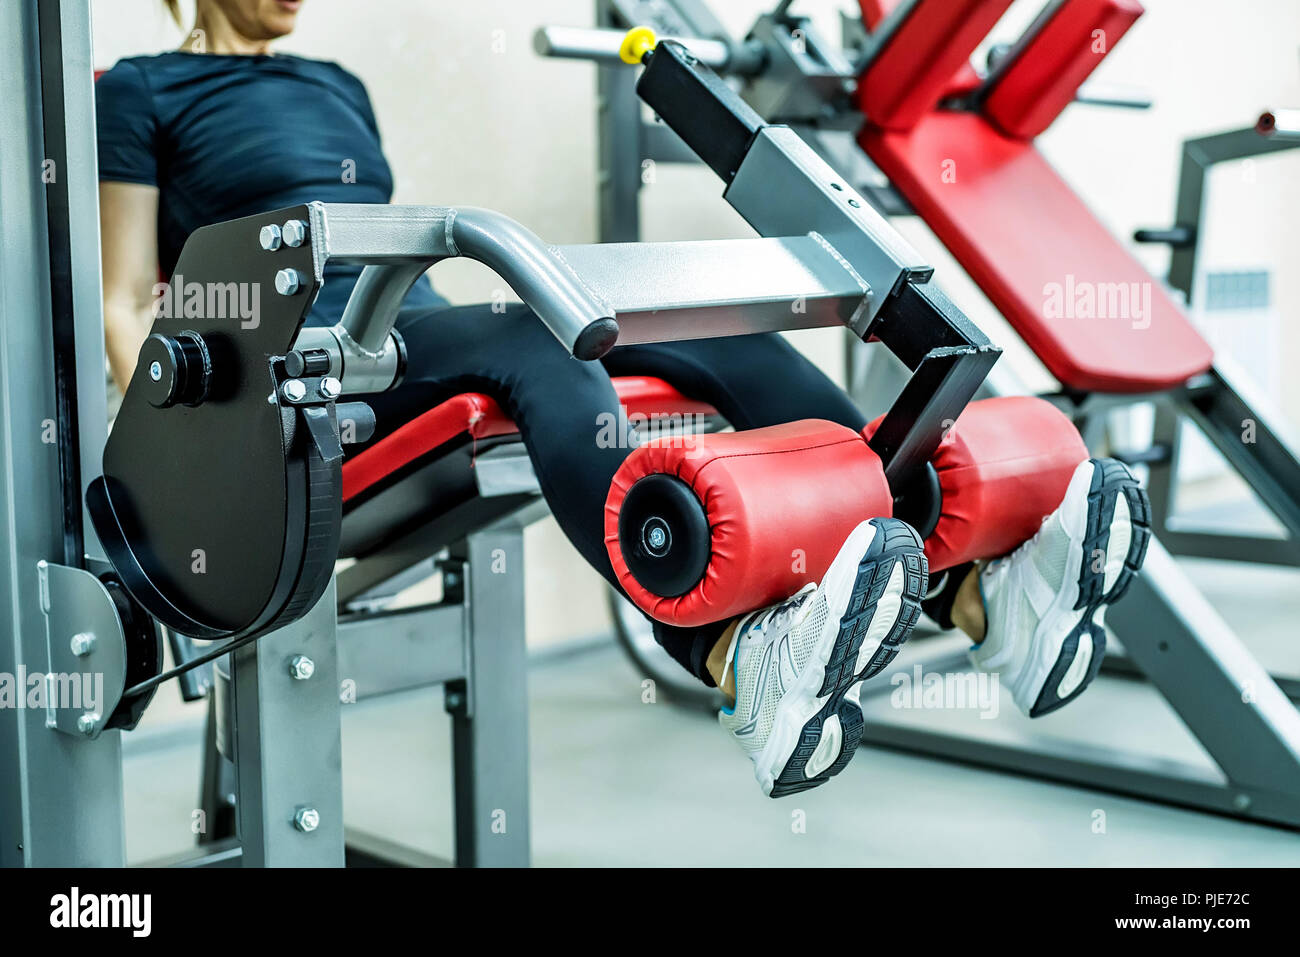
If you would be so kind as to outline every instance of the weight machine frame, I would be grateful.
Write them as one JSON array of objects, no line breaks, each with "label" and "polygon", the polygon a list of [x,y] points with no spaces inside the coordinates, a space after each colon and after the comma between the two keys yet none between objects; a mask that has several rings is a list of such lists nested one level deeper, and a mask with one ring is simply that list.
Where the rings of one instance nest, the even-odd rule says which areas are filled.
[{"label": "weight machine frame", "polygon": [[[336,866],[347,859],[342,807],[340,678],[363,672],[377,636],[439,630],[411,677],[421,685],[442,681],[454,725],[457,864],[528,863],[527,727],[522,578],[503,583],[482,572],[499,553],[522,568],[523,508],[469,529],[443,566],[446,599],[435,606],[383,615],[338,615],[368,588],[341,595],[320,547],[338,542],[341,442],[335,400],[395,379],[393,324],[403,293],[430,264],[467,255],[497,270],[576,358],[596,359],[618,335],[631,342],[841,325],[885,343],[914,372],[872,441],[898,500],[925,512],[926,469],[946,427],[973,395],[1000,353],[929,283],[931,270],[861,196],[786,127],[767,125],[701,64],[670,43],[655,51],[642,92],[691,144],[727,181],[727,199],[763,237],[739,241],[550,247],[512,220],[490,211],[450,207],[387,207],[310,204],[199,229],[187,243],[176,272],[197,283],[258,283],[274,290],[253,334],[241,340],[225,316],[157,316],[147,348],[166,347],[133,378],[107,438],[94,124],[89,11],[84,5],[28,0],[0,11],[6,63],[0,146],[34,172],[52,159],[56,177],[2,176],[0,412],[10,431],[0,453],[0,491],[7,503],[0,569],[11,638],[0,645],[0,670],[40,665],[102,673],[112,679],[103,713],[57,707],[0,711],[0,755],[17,770],[0,784],[0,864],[121,866],[124,862],[121,733],[135,726],[151,695],[137,692],[140,667],[162,669],[158,631],[140,624],[143,611],[177,631],[211,640],[229,637],[227,678],[216,680],[210,739],[233,763],[233,782],[210,760],[200,809],[215,822],[230,784],[238,843],[210,841],[188,865]],[[166,566],[180,529],[220,527],[190,507],[196,499],[220,518],[273,512],[284,501],[283,544],[273,582],[251,582],[236,541],[279,535],[249,526],[210,549],[205,573],[187,579]],[[341,324],[329,330],[301,329],[329,260],[365,264]],[[236,488],[218,487],[215,467],[226,454],[239,460],[269,422],[277,440],[259,445],[261,461],[285,464],[285,485],[268,474]],[[247,430],[211,448],[231,410],[245,410]],[[294,223],[300,242],[268,243],[267,227]],[[266,586],[249,596],[212,587],[233,581]],[[710,109],[726,130],[696,124],[699,108]],[[528,483],[516,481],[511,504],[528,505]]]}]

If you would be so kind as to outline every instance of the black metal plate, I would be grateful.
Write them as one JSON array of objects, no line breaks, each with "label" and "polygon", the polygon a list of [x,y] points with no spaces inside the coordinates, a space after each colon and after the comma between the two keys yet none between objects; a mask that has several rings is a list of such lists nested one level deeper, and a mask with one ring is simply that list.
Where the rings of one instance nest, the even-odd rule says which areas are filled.
[{"label": "black metal plate", "polygon": [[[309,221],[307,206],[299,206],[200,229],[187,240],[173,277],[187,292],[202,291],[202,314],[156,318],[152,332],[173,336],[186,329],[200,333],[211,352],[213,370],[209,398],[197,407],[153,408],[144,397],[140,379],[149,372],[137,368],[104,453],[105,486],[132,554],[155,588],[185,615],[219,632],[235,633],[257,625],[283,606],[301,571],[306,501],[301,448],[291,454],[294,411],[280,406],[270,361],[290,350],[317,291],[310,242],[269,252],[261,248],[258,236],[261,226],[294,218]],[[208,293],[232,283],[257,314],[247,319],[227,314]],[[294,296],[281,296],[275,291],[275,274],[286,267],[298,271],[303,285]],[[156,615],[146,595],[136,595]],[[129,588],[132,576],[120,569]]]}]

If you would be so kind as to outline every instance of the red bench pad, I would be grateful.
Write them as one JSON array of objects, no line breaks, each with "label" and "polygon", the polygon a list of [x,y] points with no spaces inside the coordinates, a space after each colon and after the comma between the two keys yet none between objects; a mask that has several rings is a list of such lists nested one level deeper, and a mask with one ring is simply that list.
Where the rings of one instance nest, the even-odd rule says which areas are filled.
[{"label": "red bench pad", "polygon": [[[1001,136],[981,115],[936,111],[905,133],[865,127],[859,142],[1064,387],[1078,390],[1135,393],[1167,389],[1210,367],[1213,351],[1151,274],[1121,246],[1030,143]],[[1125,310],[1122,295],[1131,300]]]},{"label": "red bench pad", "polygon": [[[345,502],[404,466],[462,434],[478,439],[518,433],[517,427],[492,398],[478,393],[466,393],[445,401],[406,424],[345,463],[342,468],[343,498]],[[709,404],[687,398],[660,378],[631,376],[613,378],[613,384],[629,417],[682,414],[711,415],[716,414]]]},{"label": "red bench pad", "polygon": [[[979,83],[968,58],[1011,4],[1011,0],[949,0],[920,4],[908,14],[859,79],[856,95],[857,105],[872,123],[892,129],[908,130],[945,96],[966,92]],[[869,29],[876,30],[895,4],[871,0],[861,0],[862,16]]]},{"label": "red bench pad", "polygon": [[1074,100],[1079,87],[1144,11],[1138,0],[1072,0],[1059,8],[1016,56],[994,85],[984,104],[984,114],[1007,135],[1030,140],[1045,131],[1062,111]]}]

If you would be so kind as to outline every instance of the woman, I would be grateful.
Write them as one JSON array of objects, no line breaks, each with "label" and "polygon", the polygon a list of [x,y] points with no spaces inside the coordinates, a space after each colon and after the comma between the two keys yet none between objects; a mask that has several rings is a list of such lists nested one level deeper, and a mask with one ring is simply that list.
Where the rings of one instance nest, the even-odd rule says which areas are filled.
[{"label": "woman", "polygon": [[[201,226],[313,200],[388,203],[393,185],[368,97],[362,83],[337,64],[271,53],[270,43],[293,30],[302,0],[198,0],[194,33],[204,48],[124,59],[99,80],[97,89],[105,316],[110,365],[117,383],[128,383],[151,322],[152,291],[159,267],[169,276],[187,236]],[[610,375],[654,375],[714,407],[739,430],[810,418],[827,419],[860,431],[867,420],[845,395],[777,334],[619,347],[599,363],[576,363],[525,308],[447,307],[425,278],[407,296],[398,323],[411,358],[401,387],[370,398],[384,435],[452,395],[476,390],[493,395],[518,425],[547,501],[562,529],[587,561],[617,587],[604,542],[603,507],[612,478],[633,443],[597,441],[599,427],[619,406]],[[773,796],[823,782],[843,768],[858,743],[857,691],[866,667],[821,686],[828,661],[869,641],[906,637],[922,594],[894,591],[849,613],[850,597],[874,574],[922,554],[916,534],[896,519],[875,519],[851,533],[819,587],[810,585],[782,604],[700,629],[655,624],[656,637],[674,658],[706,684],[716,685],[733,700],[719,718],[752,759],[762,789]],[[1023,613],[1025,593],[1065,595],[1085,558],[1080,515],[1097,467],[1083,463],[1064,502],[1035,539],[1003,561],[949,575],[926,609],[940,621],[959,625],[979,645],[976,660],[998,670],[1025,711],[1057,706],[1083,690],[1091,661],[1062,637],[1095,611],[1036,606]],[[340,318],[359,268],[331,264],[307,322],[330,326]],[[1112,539],[1123,542],[1127,517],[1121,496],[1114,510]],[[1123,566],[1127,551],[1106,558]]]}]

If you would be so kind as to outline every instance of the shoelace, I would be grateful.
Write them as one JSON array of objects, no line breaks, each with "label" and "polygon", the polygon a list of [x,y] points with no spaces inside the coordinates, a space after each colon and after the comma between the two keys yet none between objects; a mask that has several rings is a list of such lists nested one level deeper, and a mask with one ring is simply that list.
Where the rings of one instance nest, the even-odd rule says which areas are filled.
[{"label": "shoelace", "polygon": [[815,593],[816,586],[810,582],[788,599],[767,609],[737,630],[732,640],[732,647],[729,651],[720,684],[725,684],[728,673],[732,670],[732,652],[741,639],[750,635],[766,639],[768,629],[775,627],[792,627],[801,621],[811,604],[810,600]]},{"label": "shoelace", "polygon": [[750,625],[750,631],[764,636],[770,630],[788,629],[799,623],[807,614],[811,604],[810,600],[815,591],[815,586],[808,584],[788,600],[769,608]]}]

